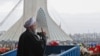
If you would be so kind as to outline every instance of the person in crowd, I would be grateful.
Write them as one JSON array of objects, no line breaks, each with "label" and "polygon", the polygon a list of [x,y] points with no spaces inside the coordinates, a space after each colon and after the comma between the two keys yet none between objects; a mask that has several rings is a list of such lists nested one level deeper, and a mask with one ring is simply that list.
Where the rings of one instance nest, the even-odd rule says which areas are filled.
[{"label": "person in crowd", "polygon": [[85,45],[83,44],[85,43],[81,43],[80,46],[81,56],[88,56],[92,54],[94,52],[89,51]]}]

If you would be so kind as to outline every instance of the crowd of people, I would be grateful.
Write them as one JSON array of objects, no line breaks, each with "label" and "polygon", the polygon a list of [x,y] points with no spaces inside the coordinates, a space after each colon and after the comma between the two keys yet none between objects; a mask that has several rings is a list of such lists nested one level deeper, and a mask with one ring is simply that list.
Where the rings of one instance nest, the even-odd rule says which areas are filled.
[{"label": "crowd of people", "polygon": [[8,41],[3,40],[1,41],[0,42],[0,54],[7,52],[11,50],[13,50],[17,48],[18,42],[16,41],[12,41],[8,40]]},{"label": "crowd of people", "polygon": [[81,56],[100,56],[100,45],[99,44],[94,46],[95,45],[92,45],[88,47],[83,44],[80,45]]}]

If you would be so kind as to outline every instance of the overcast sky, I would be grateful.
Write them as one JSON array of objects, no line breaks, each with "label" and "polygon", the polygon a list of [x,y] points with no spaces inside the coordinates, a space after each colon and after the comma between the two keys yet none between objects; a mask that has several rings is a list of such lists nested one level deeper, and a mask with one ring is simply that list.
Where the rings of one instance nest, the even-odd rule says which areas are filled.
[{"label": "overcast sky", "polygon": [[[48,8],[49,12],[52,17],[57,23],[58,24],[60,24],[61,21],[62,27],[67,33],[80,33],[95,32],[100,32],[100,25],[99,27],[100,23],[100,0],[48,0]],[[0,22],[2,21],[9,12],[19,0],[0,0]]]},{"label": "overcast sky", "polygon": [[51,6],[57,11],[61,13],[69,13],[73,14],[80,13],[100,13],[100,0],[48,0],[49,6]]},{"label": "overcast sky", "polygon": [[5,21],[5,18],[8,14],[9,14],[10,10],[11,12],[14,7],[19,1],[20,0],[0,0],[0,24],[3,20],[5,22],[1,25],[0,26],[0,31],[5,31],[9,29],[14,23],[15,25],[15,21],[16,23],[20,18],[22,16],[23,10],[23,1],[20,2],[20,3],[9,16],[9,18],[8,16]]},{"label": "overcast sky", "polygon": [[[48,8],[49,12],[54,19],[55,21],[56,19],[56,21],[59,25],[61,20],[62,28],[68,33],[73,33],[71,34],[78,33],[86,33],[90,32],[91,33],[96,32],[100,33],[100,25],[99,27],[100,23],[100,0],[48,0]],[[57,16],[54,16],[55,15]]]},{"label": "overcast sky", "polygon": [[4,19],[11,10],[17,3],[19,0],[0,0],[0,22]]}]

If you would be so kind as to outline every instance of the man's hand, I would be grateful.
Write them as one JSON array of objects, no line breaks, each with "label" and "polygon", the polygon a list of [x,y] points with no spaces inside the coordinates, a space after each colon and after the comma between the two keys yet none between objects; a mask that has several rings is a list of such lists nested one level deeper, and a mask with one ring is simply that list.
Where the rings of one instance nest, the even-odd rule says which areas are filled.
[{"label": "man's hand", "polygon": [[42,30],[44,29],[41,27],[41,31],[44,36],[46,36],[46,32]]},{"label": "man's hand", "polygon": [[46,36],[46,32],[42,32],[42,34]]},{"label": "man's hand", "polygon": [[38,35],[42,36],[46,36],[46,32],[37,32]]}]

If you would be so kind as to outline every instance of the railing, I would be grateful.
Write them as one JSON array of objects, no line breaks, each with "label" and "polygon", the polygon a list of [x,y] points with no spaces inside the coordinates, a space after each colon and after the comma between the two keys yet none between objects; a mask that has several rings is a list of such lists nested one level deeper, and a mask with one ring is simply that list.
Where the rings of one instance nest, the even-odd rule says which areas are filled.
[{"label": "railing", "polygon": [[2,56],[16,56],[17,53],[17,49],[13,50],[3,54],[0,55]]},{"label": "railing", "polygon": [[79,46],[75,46],[75,47],[68,49],[70,50],[65,51],[58,55],[59,56],[80,56],[80,47]]},{"label": "railing", "polygon": [[[47,46],[46,53],[48,55],[53,53],[58,55],[56,56],[80,56],[80,50],[79,46],[51,46],[53,47]],[[17,50],[15,48],[15,50],[2,54],[1,56],[16,56]]]}]

